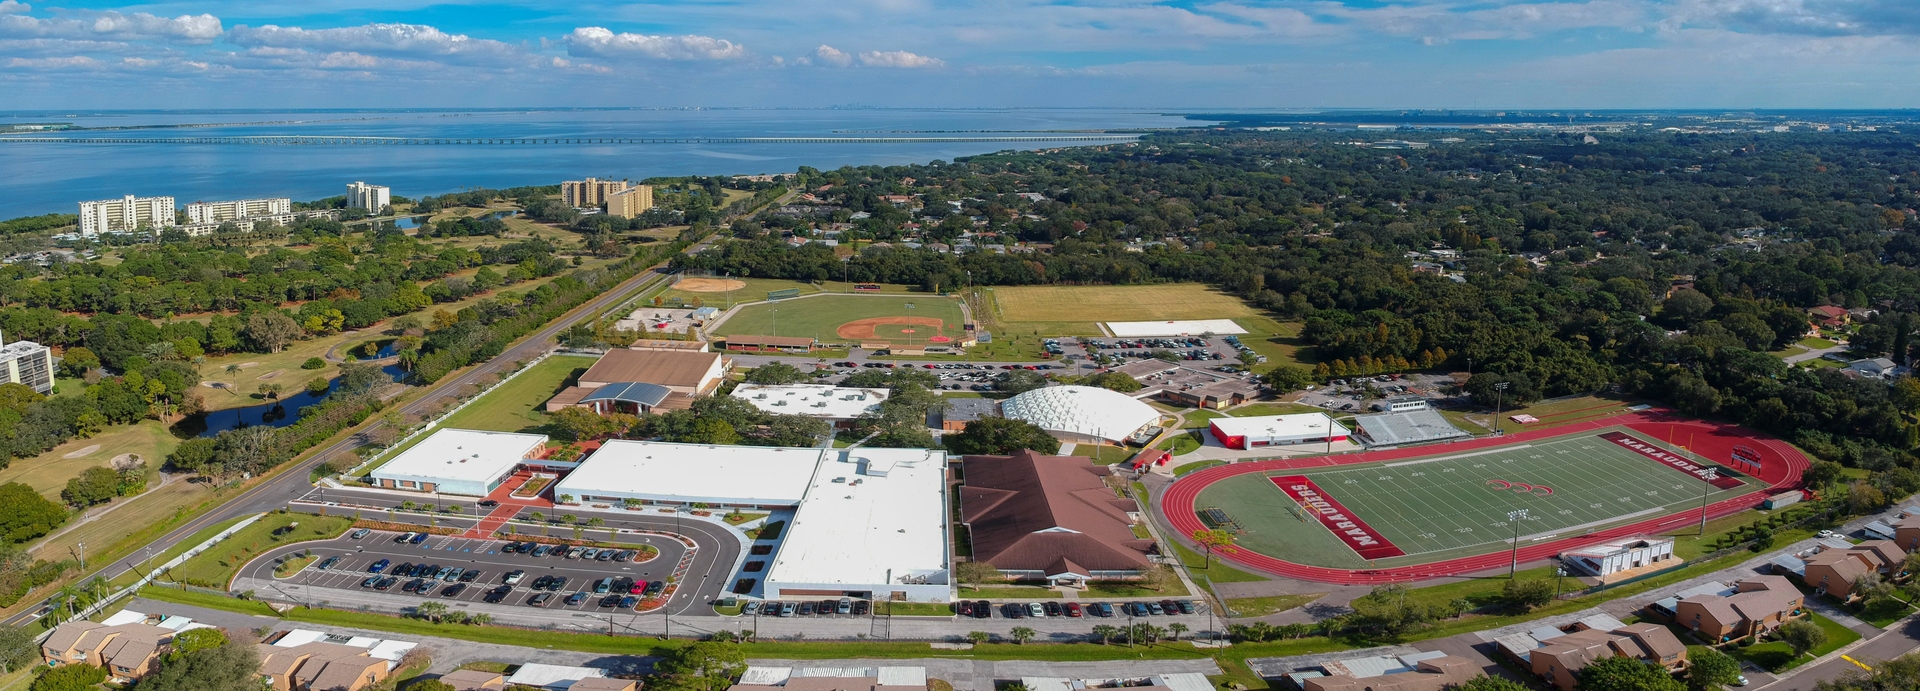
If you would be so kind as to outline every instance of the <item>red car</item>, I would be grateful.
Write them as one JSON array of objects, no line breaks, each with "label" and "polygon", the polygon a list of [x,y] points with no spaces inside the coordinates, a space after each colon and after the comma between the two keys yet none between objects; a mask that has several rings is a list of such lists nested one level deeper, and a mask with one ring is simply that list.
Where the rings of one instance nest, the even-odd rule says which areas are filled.
[{"label": "red car", "polygon": [[1069,602],[1064,605],[1066,616],[1075,618],[1083,616],[1081,605],[1076,602]]},{"label": "red car", "polygon": [[932,369],[936,369],[936,365],[929,363],[921,365],[923,368],[931,370]]}]

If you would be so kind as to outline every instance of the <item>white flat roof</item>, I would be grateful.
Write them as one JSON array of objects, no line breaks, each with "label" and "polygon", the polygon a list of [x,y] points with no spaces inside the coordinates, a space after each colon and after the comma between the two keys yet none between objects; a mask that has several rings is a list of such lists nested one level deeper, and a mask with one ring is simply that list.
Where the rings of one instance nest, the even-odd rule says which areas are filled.
[{"label": "white flat roof", "polygon": [[850,388],[816,384],[764,385],[747,383],[738,386],[731,395],[747,401],[759,409],[768,413],[804,416],[831,419],[852,419],[877,408],[890,394],[885,388]]},{"label": "white flat roof", "polygon": [[771,505],[794,505],[800,503],[823,450],[816,448],[788,448],[709,445],[643,441],[609,440],[556,485],[555,494],[621,497],[660,501]]},{"label": "white flat roof", "polygon": [[1333,430],[1332,436],[1348,435],[1348,430],[1334,422],[1331,417],[1323,413],[1297,414],[1254,417],[1219,417],[1208,422],[1228,436],[1248,436],[1261,438],[1329,437],[1329,429]]},{"label": "white flat roof", "polygon": [[[867,586],[887,584],[890,570],[895,584],[918,582],[945,583],[947,566],[946,455],[942,450],[856,448],[830,452],[807,487],[807,496],[796,511],[766,579],[773,584],[837,584]],[[935,575],[937,580],[914,580]]]},{"label": "white flat roof", "polygon": [[397,457],[374,470],[372,474],[375,478],[422,479],[438,481],[488,482],[509,471],[548,439],[545,435],[457,429],[441,429]]},{"label": "white flat roof", "polygon": [[1230,319],[1212,319],[1208,320],[1142,321],[1128,322],[1106,322],[1107,329],[1116,337],[1129,338],[1143,337],[1194,336],[1211,333],[1217,335],[1241,335],[1249,332]]},{"label": "white flat roof", "polygon": [[596,668],[529,663],[521,665],[506,681],[509,685],[550,686],[563,682],[571,682],[589,678],[605,677],[605,671]]},{"label": "white flat roof", "polygon": [[1118,441],[1125,439],[1141,428],[1159,421],[1161,414],[1149,405],[1126,395],[1102,388],[1073,385],[1058,385],[1033,389],[1004,400],[1001,405],[1002,414],[1008,418],[1027,421],[1051,432],[1064,432]]}]

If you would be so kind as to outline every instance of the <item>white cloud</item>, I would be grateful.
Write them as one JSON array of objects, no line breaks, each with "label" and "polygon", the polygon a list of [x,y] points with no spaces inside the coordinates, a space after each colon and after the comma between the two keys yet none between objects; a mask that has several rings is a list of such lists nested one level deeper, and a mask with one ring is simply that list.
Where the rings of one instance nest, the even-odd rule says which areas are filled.
[{"label": "white cloud", "polygon": [[199,44],[210,43],[223,33],[220,19],[209,14],[183,15],[169,19],[145,13],[126,14],[112,11],[79,13],[79,18],[36,18],[23,13],[28,6],[16,3],[13,7],[0,7],[0,36],[21,37],[86,38],[153,39]]},{"label": "white cloud", "polygon": [[616,33],[602,27],[580,27],[564,38],[569,55],[580,57],[624,58],[640,58],[681,61],[738,59],[747,55],[745,46],[727,40],[698,35],[683,35],[677,36]]},{"label": "white cloud", "polygon": [[525,60],[525,51],[514,45],[498,41],[474,38],[460,34],[449,34],[431,26],[395,23],[377,23],[358,26],[322,29],[309,29],[271,25],[257,27],[237,26],[227,35],[230,42],[245,47],[302,48],[327,53],[355,53],[432,59],[443,62],[466,64],[513,64]]},{"label": "white cloud", "polygon": [[912,69],[917,68],[936,68],[945,66],[945,62],[939,59],[920,55],[904,51],[868,51],[860,54],[859,58],[862,65],[871,67],[902,68]]},{"label": "white cloud", "polygon": [[30,5],[13,0],[0,0],[0,14],[14,14],[25,13],[31,10]]},{"label": "white cloud", "polygon": [[852,64],[853,56],[848,53],[834,48],[828,45],[822,44],[815,51],[813,58],[824,64],[839,67],[846,67]]},{"label": "white cloud", "polygon": [[100,68],[103,63],[95,58],[84,56],[69,56],[65,57],[29,58],[11,58],[5,63],[7,67],[18,69],[49,70],[74,70],[79,69],[88,70]]},{"label": "white cloud", "polygon": [[317,65],[323,68],[342,69],[373,69],[379,66],[381,62],[379,58],[355,52],[335,52],[327,54]]}]

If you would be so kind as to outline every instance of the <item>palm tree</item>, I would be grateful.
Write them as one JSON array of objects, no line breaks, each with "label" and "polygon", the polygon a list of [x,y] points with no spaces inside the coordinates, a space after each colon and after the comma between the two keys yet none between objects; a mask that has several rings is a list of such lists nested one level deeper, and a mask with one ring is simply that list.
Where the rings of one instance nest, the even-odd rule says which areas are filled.
[{"label": "palm tree", "polygon": [[1181,635],[1190,629],[1184,624],[1178,622],[1169,624],[1167,628],[1171,633],[1171,640],[1178,641]]},{"label": "palm tree", "polygon": [[1017,644],[1024,644],[1028,642],[1034,637],[1036,633],[1034,629],[1027,627],[1022,626],[1012,628],[1009,633],[1010,637],[1014,639]]},{"label": "palm tree", "polygon": [[1102,624],[1092,627],[1091,632],[1094,635],[1099,637],[1100,641],[1103,645],[1107,644],[1120,633],[1118,628],[1111,625]]}]

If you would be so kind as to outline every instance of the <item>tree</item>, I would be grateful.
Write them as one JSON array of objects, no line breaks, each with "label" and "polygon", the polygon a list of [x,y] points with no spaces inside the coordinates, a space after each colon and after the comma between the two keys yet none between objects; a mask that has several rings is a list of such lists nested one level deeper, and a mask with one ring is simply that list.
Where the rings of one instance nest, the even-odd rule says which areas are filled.
[{"label": "tree", "polygon": [[548,415],[548,426],[554,436],[567,441],[583,441],[620,434],[630,428],[639,419],[635,416],[618,413],[603,416],[585,407],[567,407]]},{"label": "tree", "polygon": [[1554,597],[1554,588],[1552,583],[1545,579],[1507,580],[1503,586],[1502,601],[1508,607],[1521,613],[1525,613],[1550,603]]},{"label": "tree", "polygon": [[85,507],[107,501],[120,495],[121,475],[113,469],[101,466],[86,468],[78,477],[69,479],[65,488],[61,493],[62,500],[68,504],[77,507]]},{"label": "tree", "polygon": [[301,364],[301,369],[310,370],[314,370],[323,369],[326,365],[325,361],[319,357],[310,357]]},{"label": "tree", "polygon": [[1036,633],[1034,629],[1023,626],[1012,627],[1008,635],[1018,644],[1025,644],[1032,640]]},{"label": "tree", "polygon": [[1056,454],[1061,446],[1060,441],[1038,426],[1025,421],[1001,417],[984,417],[968,422],[961,432],[946,435],[943,441],[949,453],[963,455],[1006,455],[1029,449],[1047,455]]},{"label": "tree", "polygon": [[39,662],[39,648],[34,639],[35,634],[22,627],[9,627],[0,627],[0,670],[11,672],[20,670]]},{"label": "tree", "polygon": [[1168,625],[1167,629],[1170,633],[1170,640],[1178,641],[1183,633],[1189,630],[1188,626],[1182,623],[1175,622]]},{"label": "tree", "polygon": [[35,679],[29,687],[29,691],[94,691],[106,678],[106,672],[103,668],[85,664],[65,664],[48,670]]},{"label": "tree", "polygon": [[1526,685],[1505,678],[1486,675],[1482,675],[1470,679],[1456,686],[1451,687],[1451,691],[1531,691]]},{"label": "tree", "polygon": [[139,682],[139,691],[256,691],[260,688],[259,657],[253,646],[230,640],[218,646],[194,651],[176,658],[163,659],[157,670]]},{"label": "tree", "polygon": [[244,331],[245,336],[259,349],[271,353],[278,353],[288,344],[305,333],[304,328],[290,317],[276,310],[269,309],[257,312],[248,317]]},{"label": "tree", "polygon": [[1807,488],[1818,491],[1830,486],[1842,476],[1844,468],[1841,464],[1828,461],[1822,461],[1816,460],[1811,463],[1808,468],[1803,471],[1802,480]]},{"label": "tree", "polygon": [[669,652],[655,665],[656,677],[647,684],[652,688],[657,681],[673,689],[689,691],[723,691],[731,686],[734,680],[746,667],[744,655],[736,644],[731,642],[705,641],[691,644]]},{"label": "tree", "polygon": [[69,348],[62,354],[61,368],[70,376],[79,377],[90,371],[101,367],[101,362],[98,356],[91,350],[82,346]]},{"label": "tree", "polygon": [[1091,632],[1094,636],[1098,637],[1102,644],[1108,644],[1112,639],[1120,634],[1120,630],[1116,627],[1112,625],[1101,624],[1092,627]]},{"label": "tree", "polygon": [[960,583],[977,586],[983,583],[1000,581],[1001,577],[1000,571],[990,563],[982,561],[968,561],[958,563],[955,568],[955,576]]},{"label": "tree", "polygon": [[1266,373],[1261,380],[1267,387],[1278,393],[1283,393],[1295,391],[1305,387],[1314,381],[1311,371],[1303,367],[1288,365],[1282,365]]},{"label": "tree", "polygon": [[1660,314],[1671,323],[1683,327],[1691,325],[1706,317],[1713,309],[1715,305],[1714,300],[1701,292],[1690,288],[1684,288],[1676,291],[1661,303]]},{"label": "tree", "polygon": [[1868,571],[1860,576],[1853,585],[1853,592],[1863,597],[1863,602],[1868,604],[1891,597],[1895,589],[1895,585],[1883,579],[1877,571]]},{"label": "tree", "polygon": [[1210,571],[1210,564],[1216,549],[1229,551],[1237,540],[1237,536],[1231,531],[1223,529],[1206,529],[1194,531],[1191,536],[1195,543],[1205,548],[1205,558],[1203,562],[1203,569]]},{"label": "tree", "polygon": [[460,691],[452,685],[438,679],[431,679],[429,680],[418,680],[407,686],[407,691]]},{"label": "tree", "polygon": [[174,637],[168,657],[175,659],[203,650],[219,647],[228,643],[229,639],[222,629],[216,628],[188,630]]},{"label": "tree", "polygon": [[798,383],[811,379],[808,375],[793,365],[783,362],[775,361],[753,369],[746,374],[745,380],[750,383],[766,385],[778,385]]},{"label": "tree", "polygon": [[969,641],[977,645],[985,643],[992,639],[990,633],[982,631],[971,631],[966,636]]},{"label": "tree", "polygon": [[1779,627],[1776,632],[1779,638],[1791,648],[1796,658],[1826,643],[1829,635],[1822,628],[1808,620],[1802,619],[1788,622]]},{"label": "tree", "polygon": [[1646,663],[1637,658],[1621,656],[1610,656],[1590,663],[1576,674],[1581,691],[1684,691],[1685,687],[1681,682],[1672,678],[1664,668]]},{"label": "tree", "polygon": [[44,535],[65,522],[67,515],[64,509],[43,497],[29,486],[20,482],[0,484],[0,537],[11,543],[19,543]]},{"label": "tree", "polygon": [[690,431],[679,440],[685,443],[720,445],[730,445],[738,443],[741,438],[733,425],[724,420],[712,419],[700,419],[695,421]]},{"label": "tree", "polygon": [[1718,691],[1724,686],[1732,684],[1737,681],[1740,675],[1740,665],[1736,660],[1714,648],[1703,646],[1689,646],[1688,661],[1687,684],[1689,691]]},{"label": "tree", "polygon": [[[1488,407],[1499,405],[1511,408],[1538,400],[1541,396],[1540,390],[1536,387],[1532,378],[1524,373],[1508,373],[1482,372],[1472,376],[1464,387],[1476,404]],[[1496,384],[1504,383],[1508,385],[1504,390],[1497,389]]]},{"label": "tree", "polygon": [[1004,372],[994,379],[992,386],[997,391],[1010,394],[1017,394],[1046,386],[1048,382],[1046,378],[1038,372],[1026,370],[1010,370]]}]

